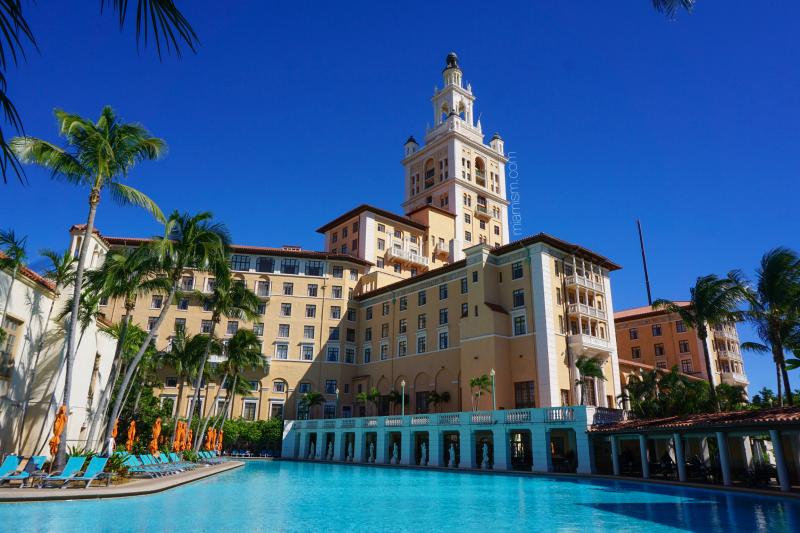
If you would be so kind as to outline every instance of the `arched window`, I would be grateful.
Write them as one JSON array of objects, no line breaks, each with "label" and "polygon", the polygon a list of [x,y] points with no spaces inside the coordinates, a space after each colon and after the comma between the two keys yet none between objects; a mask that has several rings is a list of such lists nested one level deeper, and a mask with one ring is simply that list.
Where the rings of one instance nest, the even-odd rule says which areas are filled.
[{"label": "arched window", "polygon": [[484,187],[486,186],[485,171],[485,164],[483,160],[478,156],[475,160],[475,172],[476,184]]},{"label": "arched window", "polygon": [[426,161],[425,165],[424,178],[424,188],[426,189],[434,185],[435,169],[435,164],[433,158],[431,158]]}]

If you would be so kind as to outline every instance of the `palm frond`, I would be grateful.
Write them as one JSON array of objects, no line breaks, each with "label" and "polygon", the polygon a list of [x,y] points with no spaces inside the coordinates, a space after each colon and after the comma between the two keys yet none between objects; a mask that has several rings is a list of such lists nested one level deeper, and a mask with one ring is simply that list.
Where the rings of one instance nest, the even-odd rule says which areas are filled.
[{"label": "palm frond", "polygon": [[146,195],[126,185],[116,182],[109,182],[106,186],[109,190],[112,200],[118,205],[122,207],[133,206],[141,207],[151,214],[160,222],[164,222],[165,218],[159,207]]},{"label": "palm frond", "polygon": [[651,3],[658,12],[666,15],[671,20],[675,19],[678,9],[682,7],[689,13],[691,13],[695,4],[695,0],[651,0]]},{"label": "palm frond", "polygon": [[[197,36],[189,23],[175,6],[173,0],[138,0],[136,7],[136,43],[138,48],[141,39],[144,39],[145,49],[151,30],[156,44],[159,59],[161,59],[161,42],[162,37],[168,54],[173,46],[177,55],[181,57],[178,39],[184,41],[195,54],[195,45],[200,43]],[[101,4],[101,9],[107,5],[118,15],[120,31],[123,27],[128,13],[128,0],[103,0]]]}]

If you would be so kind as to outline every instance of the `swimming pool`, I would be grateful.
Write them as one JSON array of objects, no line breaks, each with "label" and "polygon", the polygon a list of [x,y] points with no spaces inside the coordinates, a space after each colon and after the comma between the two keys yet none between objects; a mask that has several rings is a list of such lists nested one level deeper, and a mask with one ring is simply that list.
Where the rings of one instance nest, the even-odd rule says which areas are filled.
[{"label": "swimming pool", "polygon": [[0,523],[11,532],[109,532],[166,531],[173,533],[208,531],[220,532],[295,531],[310,532],[331,531],[385,532],[414,531],[572,531],[657,532],[677,531],[781,533],[800,530],[800,501],[627,482],[554,477],[493,475],[319,463],[250,461],[242,468],[163,493],[150,496],[106,500],[0,504]]}]

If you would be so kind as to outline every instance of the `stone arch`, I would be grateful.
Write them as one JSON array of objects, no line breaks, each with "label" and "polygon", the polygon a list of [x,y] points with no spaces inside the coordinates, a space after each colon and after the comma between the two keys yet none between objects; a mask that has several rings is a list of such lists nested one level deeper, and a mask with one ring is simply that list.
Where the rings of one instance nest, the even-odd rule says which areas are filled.
[{"label": "stone arch", "polygon": [[388,395],[390,387],[390,384],[388,379],[384,377],[382,377],[378,382],[376,388],[382,395]]},{"label": "stone arch", "polygon": [[458,411],[458,389],[456,384],[452,383],[454,379],[452,373],[444,367],[436,374],[435,383],[435,391],[440,394],[447,391],[450,395],[450,401],[445,404],[441,404],[438,408],[440,412],[454,412]]},{"label": "stone arch", "polygon": [[414,385],[413,394],[410,395],[410,402],[409,407],[414,413],[426,412],[427,408],[427,404],[423,402],[421,405],[417,405],[417,401],[418,393],[422,393],[430,391],[434,387],[430,386],[431,380],[427,373],[421,372],[414,378]]}]

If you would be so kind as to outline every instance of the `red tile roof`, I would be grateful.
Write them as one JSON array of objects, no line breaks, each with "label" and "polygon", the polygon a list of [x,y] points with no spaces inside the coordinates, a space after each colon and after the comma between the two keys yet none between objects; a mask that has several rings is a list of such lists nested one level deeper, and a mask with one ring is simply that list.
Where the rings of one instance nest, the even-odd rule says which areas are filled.
[{"label": "red tile roof", "polygon": [[[72,230],[83,231],[85,234],[86,225],[87,224],[77,224],[79,225],[74,225],[70,228],[70,232],[74,231]],[[93,234],[94,234],[98,235],[100,239],[104,241],[106,244],[110,244],[109,243],[104,236],[101,234],[97,228],[98,227],[93,227]]]},{"label": "red tile roof", "polygon": [[[619,366],[628,366],[636,368],[640,368],[644,370],[653,370],[656,368],[654,366],[636,362],[627,359],[619,358]],[[702,378],[679,372],[681,374],[691,379],[699,381],[706,381]]]},{"label": "red tile roof", "polygon": [[[25,266],[19,271],[26,277],[43,286],[51,291],[55,291],[55,285],[41,275],[35,272],[29,268]],[[4,258],[8,257],[7,255],[0,251],[0,257]]]},{"label": "red tile roof", "polygon": [[588,430],[587,433],[636,433],[665,431],[679,429],[683,431],[692,430],[725,429],[744,426],[765,426],[765,429],[779,425],[790,424],[800,426],[800,406],[779,408],[761,409],[690,415],[656,419],[628,420],[606,424],[599,427]]},{"label": "red tile roof", "polygon": [[[616,311],[614,314],[615,321],[626,320],[630,318],[651,315],[658,315],[665,314],[665,311],[661,310],[653,310],[652,306],[643,306],[626,310]],[[689,301],[676,301],[675,303],[681,307],[689,307],[692,303]]]},{"label": "red tile roof", "polygon": [[488,308],[494,312],[495,312],[508,315],[509,313],[501,306],[493,303],[485,302],[484,303]]},{"label": "red tile roof", "polygon": [[415,221],[405,216],[401,215],[379,208],[366,204],[362,204],[331,221],[317,230],[318,233],[325,233],[330,229],[340,225],[364,212],[372,212],[381,216],[420,230],[425,230],[429,226]]}]

